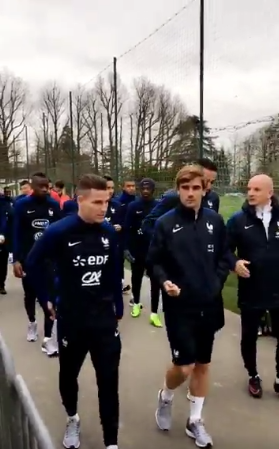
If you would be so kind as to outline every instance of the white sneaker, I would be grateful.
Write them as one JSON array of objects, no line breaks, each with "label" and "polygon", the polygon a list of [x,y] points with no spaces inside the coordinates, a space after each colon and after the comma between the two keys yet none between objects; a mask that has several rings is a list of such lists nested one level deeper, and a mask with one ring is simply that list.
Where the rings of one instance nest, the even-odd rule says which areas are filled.
[{"label": "white sneaker", "polygon": [[42,352],[46,353],[48,357],[54,357],[58,355],[58,347],[57,342],[56,342],[52,340],[54,339],[45,337],[43,342],[42,345]]},{"label": "white sneaker", "polygon": [[65,434],[64,433],[63,446],[67,449],[78,449],[80,446],[80,421],[78,416],[68,418]]},{"label": "white sneaker", "polygon": [[37,324],[37,322],[30,322],[28,325],[27,337],[27,341],[29,342],[33,342],[37,341],[38,337]]}]

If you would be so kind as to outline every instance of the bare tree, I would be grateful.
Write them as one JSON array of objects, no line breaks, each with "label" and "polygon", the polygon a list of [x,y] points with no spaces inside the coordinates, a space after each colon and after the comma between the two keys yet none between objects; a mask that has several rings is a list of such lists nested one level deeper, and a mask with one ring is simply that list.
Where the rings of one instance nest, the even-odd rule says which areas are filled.
[{"label": "bare tree", "polygon": [[158,93],[157,113],[158,119],[158,128],[153,145],[150,150],[150,154],[155,160],[155,165],[160,169],[167,168],[171,160],[171,152],[173,143],[177,133],[177,126],[186,116],[186,111],[179,97],[172,97],[170,92],[164,88],[161,88]]},{"label": "bare tree", "polygon": [[[103,153],[98,148],[99,141],[98,130],[98,121],[100,117],[100,109],[99,100],[97,92],[94,89],[90,92],[88,92],[85,104],[82,113],[82,121],[84,128],[85,134],[90,142],[91,150],[91,158],[93,162],[96,173],[99,173],[100,169],[100,161],[99,155]],[[101,168],[103,165],[104,161],[101,159]]]},{"label": "bare tree", "polygon": [[171,145],[173,141],[178,123],[183,118],[184,109],[180,100],[178,97],[173,98],[168,90],[163,87],[159,87],[152,83],[147,78],[139,78],[134,81],[134,87],[135,97],[130,115],[130,128],[131,158],[133,161],[133,165],[136,175],[139,170],[140,165],[148,164],[149,166],[153,165],[159,169],[166,168],[170,162]]},{"label": "bare tree", "polygon": [[78,158],[81,154],[81,148],[82,142],[86,136],[88,131],[85,122],[84,117],[84,113],[86,109],[88,101],[88,97],[85,91],[82,87],[78,86],[73,96],[73,106],[74,126],[76,133],[76,149]]},{"label": "bare tree", "polygon": [[256,141],[255,136],[250,136],[243,142],[240,148],[241,165],[240,172],[240,184],[246,188],[247,182],[256,171],[257,167],[256,166]]},{"label": "bare tree", "polygon": [[120,113],[123,106],[123,103],[121,91],[121,83],[118,79],[117,96],[117,110],[116,112],[115,97],[115,92],[113,79],[113,75],[109,74],[107,81],[100,77],[97,82],[95,87],[100,103],[101,108],[104,112],[106,118],[108,135],[108,144],[107,148],[109,153],[109,161],[110,169],[113,170],[116,162],[115,145],[114,133],[115,129],[115,115],[119,116]]},{"label": "bare tree", "polygon": [[59,139],[62,128],[68,123],[68,118],[65,114],[65,97],[58,86],[54,83],[51,87],[46,87],[42,94],[42,101],[41,105],[42,111],[45,115],[48,123],[48,140],[51,145],[49,146],[50,152],[50,165],[54,168],[59,160]]},{"label": "bare tree", "polygon": [[17,141],[24,128],[24,125],[27,113],[26,112],[26,103],[27,87],[23,81],[8,72],[3,72],[0,76],[0,154],[1,176],[5,177],[9,177],[9,161],[11,157],[14,158],[14,154],[11,150],[13,143]]},{"label": "bare tree", "polygon": [[135,80],[134,81],[134,88],[135,98],[131,108],[132,110],[130,114],[130,132],[131,154],[132,165],[136,176],[139,173],[141,162],[145,160],[145,148],[149,143],[152,138],[152,128],[158,120],[155,118],[156,110],[156,88],[147,78],[140,78]]}]

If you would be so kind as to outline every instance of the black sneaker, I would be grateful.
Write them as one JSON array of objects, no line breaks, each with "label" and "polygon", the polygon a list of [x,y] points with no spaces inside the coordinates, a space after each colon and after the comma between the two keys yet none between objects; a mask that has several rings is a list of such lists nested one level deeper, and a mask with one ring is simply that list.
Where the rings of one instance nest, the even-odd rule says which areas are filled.
[{"label": "black sneaker", "polygon": [[6,289],[3,287],[1,288],[0,289],[0,294],[2,295],[6,295],[7,293]]},{"label": "black sneaker", "polygon": [[262,386],[262,382],[259,376],[257,375],[258,376],[251,377],[249,378],[248,387],[248,391],[251,396],[255,398],[261,398],[263,393]]},{"label": "black sneaker", "polygon": [[126,285],[128,286],[123,287],[122,292],[123,293],[125,294],[130,292],[131,288],[130,285]]},{"label": "black sneaker", "polygon": [[276,377],[276,378],[273,385],[275,393],[279,395],[279,377]]}]

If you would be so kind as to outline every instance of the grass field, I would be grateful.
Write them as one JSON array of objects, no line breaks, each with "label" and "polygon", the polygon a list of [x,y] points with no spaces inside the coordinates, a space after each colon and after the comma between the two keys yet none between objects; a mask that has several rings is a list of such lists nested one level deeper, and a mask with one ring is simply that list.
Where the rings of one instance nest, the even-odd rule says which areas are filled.
[{"label": "grass field", "polygon": [[[237,278],[235,274],[231,274],[228,279],[223,290],[223,295],[225,308],[234,312],[238,314],[237,301]],[[232,214],[240,209],[243,203],[243,197],[226,196],[222,196],[220,206],[220,211],[226,222]]]}]

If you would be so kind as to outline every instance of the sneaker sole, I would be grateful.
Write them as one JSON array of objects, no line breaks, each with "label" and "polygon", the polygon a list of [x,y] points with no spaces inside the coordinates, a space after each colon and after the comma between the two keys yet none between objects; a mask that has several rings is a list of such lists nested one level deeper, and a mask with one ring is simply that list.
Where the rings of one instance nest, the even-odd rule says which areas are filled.
[{"label": "sneaker sole", "polygon": [[47,355],[47,356],[51,358],[52,357],[57,357],[58,355],[58,351],[52,352],[54,353],[48,353],[46,349],[45,348],[41,348],[42,352]]},{"label": "sneaker sole", "polygon": [[64,442],[62,443],[64,448],[69,449],[77,449],[79,448],[81,444],[80,442],[76,445],[70,445],[72,446],[66,445]]},{"label": "sneaker sole", "polygon": [[35,338],[27,338],[27,342],[36,342],[38,339],[38,337],[33,337]]},{"label": "sneaker sole", "polygon": [[213,447],[213,444],[212,443],[208,443],[204,445],[201,444],[197,442],[195,435],[187,428],[185,430],[186,435],[190,438],[196,441],[195,442],[195,443],[197,447],[204,448],[209,448]]},{"label": "sneaker sole", "polygon": [[162,328],[163,326],[162,325],[158,325],[154,324],[151,320],[150,322],[150,326],[151,325],[156,328]]},{"label": "sneaker sole", "polygon": [[249,395],[253,398],[257,399],[261,399],[263,395],[263,392],[261,392],[254,394],[249,390]]}]

